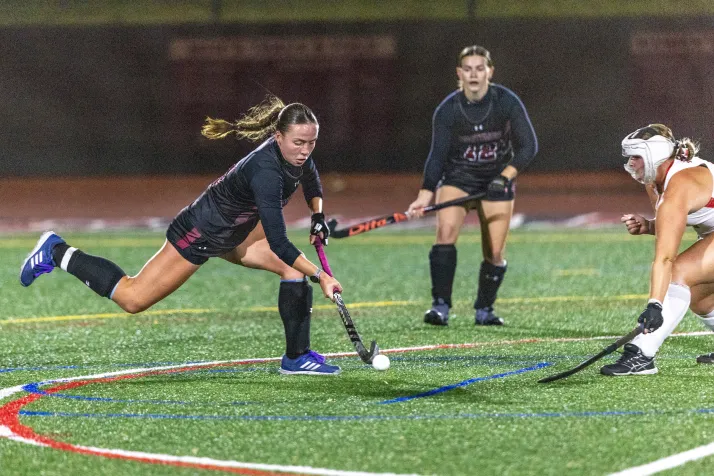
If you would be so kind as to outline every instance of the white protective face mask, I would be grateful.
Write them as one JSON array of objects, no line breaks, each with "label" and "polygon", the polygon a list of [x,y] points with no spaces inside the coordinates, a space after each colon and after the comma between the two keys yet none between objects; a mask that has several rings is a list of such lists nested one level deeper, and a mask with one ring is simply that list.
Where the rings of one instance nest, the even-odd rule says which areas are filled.
[{"label": "white protective face mask", "polygon": [[665,137],[660,135],[656,135],[647,139],[631,138],[639,131],[635,131],[623,139],[622,144],[622,153],[623,157],[639,156],[643,158],[644,164],[644,172],[642,180],[638,178],[635,170],[628,164],[624,165],[625,170],[632,175],[635,180],[645,184],[650,184],[654,182],[656,175],[657,168],[665,161],[672,156],[674,149],[674,143]]}]

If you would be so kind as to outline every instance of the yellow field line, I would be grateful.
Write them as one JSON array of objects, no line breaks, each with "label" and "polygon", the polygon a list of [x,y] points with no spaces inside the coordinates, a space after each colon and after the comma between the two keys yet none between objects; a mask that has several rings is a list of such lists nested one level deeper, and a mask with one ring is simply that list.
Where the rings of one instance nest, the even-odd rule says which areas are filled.
[{"label": "yellow field line", "polygon": [[[405,306],[418,304],[418,301],[379,301],[375,302],[364,302],[350,303],[348,307],[351,309],[360,308],[382,307]],[[268,312],[278,311],[278,307],[272,306],[264,306],[262,307],[257,307],[249,308],[248,311],[261,312],[270,311]],[[313,309],[332,309],[336,306],[333,304],[321,304],[313,306]]]},{"label": "yellow field line", "polygon": [[[505,298],[499,299],[499,303],[504,304],[540,303],[555,302],[575,302],[608,300],[617,301],[644,300],[648,296],[644,294],[632,294],[630,295],[606,296],[552,296]],[[46,322],[71,321],[79,320],[102,319],[129,318],[133,314],[117,312],[119,313],[106,313],[54,316],[48,316],[21,318],[12,318],[0,321],[0,325]],[[358,302],[349,304],[349,309],[364,308],[371,308],[404,306],[424,304],[420,301],[376,301],[374,302]],[[219,312],[225,312],[219,309],[176,309],[145,311],[136,316],[151,316],[177,314],[197,314]],[[255,306],[244,309],[249,312],[278,312],[278,306]],[[334,304],[322,304],[312,307],[316,309],[334,309]],[[461,304],[467,302],[456,301]]]},{"label": "yellow field line", "polygon": [[[4,320],[0,320],[0,325],[11,324],[42,322],[69,321],[76,320],[103,319],[128,318],[133,314],[123,313],[106,313],[90,314],[74,315],[52,316],[21,318],[12,318]],[[156,315],[179,314],[194,314],[216,312],[216,309],[172,309],[168,310],[162,310],[146,311],[140,314],[147,316]]]},{"label": "yellow field line", "polygon": [[568,269],[554,270],[553,274],[557,276],[591,276],[599,274],[599,270],[594,268],[583,268],[581,269]]},{"label": "yellow field line", "polygon": [[[633,237],[624,232],[548,233],[533,232],[529,231],[523,232],[516,231],[510,234],[509,243],[539,244],[550,243],[594,243],[617,242],[638,244],[645,240],[653,240],[653,237]],[[105,248],[160,247],[165,237],[157,235],[153,237],[144,237],[128,238],[124,237],[110,238],[90,238],[84,237],[71,240],[73,246],[84,248]],[[434,239],[432,233],[416,235],[404,234],[382,234],[378,233],[373,235],[358,236],[338,242],[351,245],[371,245],[376,244],[385,245],[430,244]],[[15,249],[30,250],[35,243],[36,237],[26,238],[0,238],[0,249]],[[459,237],[459,243],[477,244],[481,242],[481,238],[478,233],[466,232]],[[684,235],[685,240],[696,240],[696,234],[689,232]]]}]

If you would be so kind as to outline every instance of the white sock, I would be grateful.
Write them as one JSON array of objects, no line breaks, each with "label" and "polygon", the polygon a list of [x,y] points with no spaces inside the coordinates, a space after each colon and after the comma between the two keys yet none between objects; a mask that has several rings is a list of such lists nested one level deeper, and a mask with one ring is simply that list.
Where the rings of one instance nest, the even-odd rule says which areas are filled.
[{"label": "white sock", "polygon": [[664,341],[674,330],[686,313],[689,307],[691,299],[691,295],[690,290],[687,286],[671,283],[668,288],[667,293],[663,302],[663,323],[661,327],[654,332],[646,334],[641,334],[631,341],[633,344],[640,348],[643,354],[648,357],[654,357],[660,347]]},{"label": "white sock", "polygon": [[698,316],[701,320],[702,323],[710,330],[714,331],[714,310],[709,313],[703,316]]}]

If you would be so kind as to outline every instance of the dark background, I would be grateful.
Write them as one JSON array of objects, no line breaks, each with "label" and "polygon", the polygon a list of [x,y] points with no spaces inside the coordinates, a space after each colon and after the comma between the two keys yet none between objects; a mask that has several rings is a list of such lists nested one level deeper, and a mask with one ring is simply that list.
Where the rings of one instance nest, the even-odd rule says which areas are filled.
[{"label": "dark background", "polygon": [[[6,27],[0,31],[0,176],[70,176],[222,173],[252,147],[249,143],[232,140],[208,141],[199,134],[205,116],[235,119],[271,91],[287,102],[300,101],[313,108],[321,123],[320,139],[314,154],[321,172],[421,172],[429,148],[432,110],[456,85],[455,67],[458,50],[471,43],[489,47],[496,66],[494,80],[517,92],[526,106],[541,144],[531,171],[612,170],[621,168],[620,143],[623,136],[646,123],[661,122],[672,127],[677,137],[688,136],[701,141],[705,160],[714,148],[714,16],[693,18],[543,19],[490,19],[454,22],[344,23],[315,24],[82,27]],[[246,43],[254,49],[235,50]]]}]

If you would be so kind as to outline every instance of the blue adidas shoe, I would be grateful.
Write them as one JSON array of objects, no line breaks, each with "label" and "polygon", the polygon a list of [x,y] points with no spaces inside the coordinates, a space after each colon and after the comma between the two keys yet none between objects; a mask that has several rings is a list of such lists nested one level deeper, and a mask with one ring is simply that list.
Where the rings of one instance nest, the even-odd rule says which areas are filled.
[{"label": "blue adidas shoe", "polygon": [[57,266],[52,257],[52,248],[59,243],[66,243],[63,239],[57,235],[52,231],[48,231],[42,234],[33,250],[29,254],[21,266],[20,275],[20,281],[22,285],[26,287],[32,284],[36,278],[42,274],[49,273]]},{"label": "blue adidas shoe", "polygon": [[285,355],[283,355],[279,372],[285,375],[299,374],[306,375],[338,375],[341,371],[340,367],[325,363],[325,357],[314,351],[310,351],[294,359],[290,359]]}]

